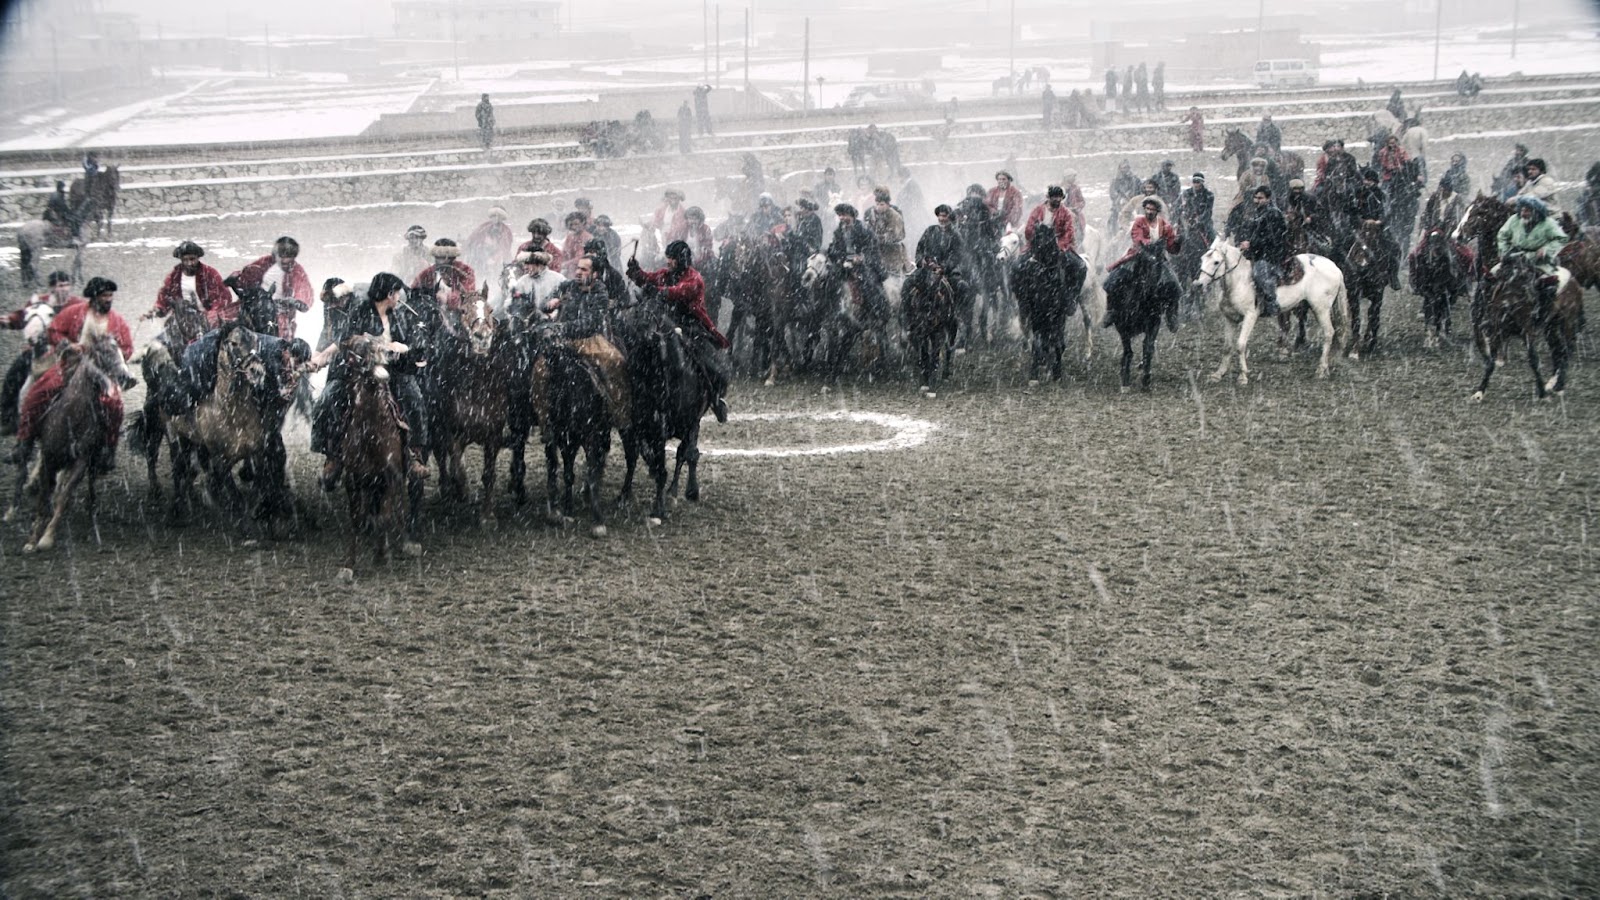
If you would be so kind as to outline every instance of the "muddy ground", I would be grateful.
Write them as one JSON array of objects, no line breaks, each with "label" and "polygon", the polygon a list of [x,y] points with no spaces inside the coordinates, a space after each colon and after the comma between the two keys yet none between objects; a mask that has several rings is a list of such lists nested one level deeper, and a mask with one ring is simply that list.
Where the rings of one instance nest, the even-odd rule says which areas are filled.
[{"label": "muddy ground", "polygon": [[[1258,337],[1252,386],[1206,383],[1221,354],[1217,324],[1201,320],[1162,340],[1152,392],[1118,393],[1111,355],[1070,366],[1068,383],[1027,389],[1011,347],[961,358],[956,382],[930,401],[902,379],[820,393],[815,383],[734,387],[736,412],[879,411],[937,423],[929,440],[910,449],[808,457],[707,457],[702,503],[677,503],[664,527],[646,526],[643,506],[612,512],[608,539],[548,525],[499,498],[499,524],[484,530],[432,498],[423,558],[362,569],[354,587],[335,582],[344,536],[341,506],[318,498],[301,422],[290,442],[297,492],[319,521],[300,538],[250,546],[211,514],[176,528],[148,501],[142,469],[124,458],[94,521],[78,511],[52,556],[23,557],[19,525],[0,531],[1,893],[9,897],[882,896],[1592,896],[1600,893],[1596,510],[1600,495],[1600,358],[1589,332],[1564,400],[1535,404],[1525,367],[1501,372],[1482,406],[1466,403],[1478,369],[1465,346],[1424,352],[1414,297],[1392,301],[1384,352],[1314,382],[1309,354],[1278,363]],[[818,446],[888,437],[880,425],[785,419],[706,426],[709,447]],[[134,279],[139,312],[170,261],[147,249]]]}]

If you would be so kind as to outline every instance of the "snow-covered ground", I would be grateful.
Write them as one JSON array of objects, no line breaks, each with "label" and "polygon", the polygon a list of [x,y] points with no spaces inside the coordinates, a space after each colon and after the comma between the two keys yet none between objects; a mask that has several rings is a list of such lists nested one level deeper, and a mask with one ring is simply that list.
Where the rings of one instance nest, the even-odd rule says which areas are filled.
[{"label": "snow-covered ground", "polygon": [[[343,77],[307,72],[264,78],[260,73],[166,72],[169,90],[153,98],[106,109],[58,108],[29,114],[0,146],[0,151],[86,146],[161,145],[350,136],[359,135],[385,114],[418,109],[445,110],[474,105],[480,92],[495,95],[497,106],[588,99],[609,88],[685,87],[701,80],[703,60],[696,51],[681,56],[599,61],[577,67],[562,60],[461,67],[458,81],[453,67],[418,68],[379,82],[351,82]],[[1509,32],[1466,29],[1445,33],[1439,49],[1438,74],[1448,80],[1464,69],[1488,76],[1600,72],[1600,41],[1582,32],[1522,35],[1513,58]],[[1369,36],[1314,36],[1323,45],[1321,72],[1324,85],[1426,80],[1434,74],[1433,34],[1404,34],[1380,40]],[[797,99],[803,86],[815,93],[820,79],[822,104],[830,107],[843,101],[854,87],[888,79],[869,78],[864,55],[813,57],[805,86],[803,61],[765,51],[751,62],[749,80],[762,89]],[[968,49],[939,53],[942,69],[931,76],[937,99],[990,97],[994,79],[1012,65],[1008,57]],[[1016,70],[1045,67],[1059,96],[1075,88],[1100,90],[1102,73],[1089,71],[1086,60],[1029,53],[1015,58]],[[738,62],[724,57],[723,85],[741,85],[746,75]],[[1246,83],[1172,83],[1168,91],[1249,87]]]}]

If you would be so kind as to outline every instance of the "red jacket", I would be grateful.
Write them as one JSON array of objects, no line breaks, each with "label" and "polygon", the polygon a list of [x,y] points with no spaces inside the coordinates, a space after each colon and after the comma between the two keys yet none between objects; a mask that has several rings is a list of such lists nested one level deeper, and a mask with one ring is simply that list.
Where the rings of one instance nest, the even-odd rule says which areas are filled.
[{"label": "red jacket", "polygon": [[1130,232],[1132,244],[1122,257],[1106,268],[1109,272],[1136,255],[1140,249],[1156,241],[1165,240],[1167,253],[1179,253],[1180,243],[1179,236],[1174,228],[1164,217],[1158,216],[1153,224],[1143,214],[1134,219]]},{"label": "red jacket", "polygon": [[469,265],[458,259],[451,259],[447,266],[433,265],[424,269],[416,275],[410,287],[412,291],[435,292],[444,307],[453,310],[461,309],[465,295],[476,292],[475,274]]},{"label": "red jacket", "polygon": [[997,186],[990,189],[987,195],[986,202],[992,214],[1000,220],[999,227],[1015,228],[1022,224],[1023,218],[1022,206],[1024,201],[1020,190],[1013,184],[1003,191]]},{"label": "red jacket", "polygon": [[[223,284],[222,277],[217,270],[201,262],[195,277],[195,289],[202,309],[208,312],[235,302],[233,296]],[[154,307],[157,316],[165,316],[182,298],[182,264],[180,263],[170,271],[158,292]],[[209,322],[210,315],[207,322],[214,328],[221,322]]]},{"label": "red jacket", "polygon": [[503,220],[491,219],[478,226],[466,239],[464,252],[472,258],[485,261],[497,268],[512,259],[515,236],[510,227]]},{"label": "red jacket", "polygon": [[663,298],[694,316],[712,337],[719,347],[726,349],[730,344],[719,331],[709,315],[704,302],[705,282],[698,271],[691,267],[674,283],[667,281],[671,275],[670,267],[648,272],[639,270],[634,273],[633,280],[638,285],[652,285],[659,289]]},{"label": "red jacket", "polygon": [[15,330],[23,330],[27,324],[28,313],[36,304],[48,304],[52,306],[52,316],[61,309],[73,304],[85,302],[82,297],[70,296],[62,306],[56,309],[50,300],[50,295],[46,292],[33,297],[22,307],[0,318],[0,329]]},{"label": "red jacket", "polygon": [[593,238],[587,230],[577,232],[569,232],[563,243],[561,250],[562,260],[559,264],[563,275],[571,279],[577,260],[584,255],[584,245]]},{"label": "red jacket", "polygon": [[654,218],[655,227],[661,231],[661,238],[663,246],[676,240],[685,240],[689,228],[684,207],[680,206],[675,210],[671,210],[664,205],[656,211]]},{"label": "red jacket", "polygon": [[681,239],[688,243],[695,260],[710,260],[715,258],[716,252],[716,242],[709,226],[702,222],[695,228],[686,228],[685,232]]},{"label": "red jacket", "polygon": [[1031,245],[1034,230],[1049,218],[1053,229],[1058,247],[1064,251],[1072,250],[1075,245],[1075,237],[1072,214],[1064,204],[1052,211],[1047,202],[1035,208],[1029,216],[1024,231],[1024,240]]},{"label": "red jacket", "polygon": [[[65,307],[54,315],[47,333],[49,345],[53,347],[61,341],[79,342],[83,326],[89,310],[87,301],[77,301]],[[134,348],[131,330],[122,316],[113,310],[107,315],[107,329],[120,347],[125,359],[131,358]]]},{"label": "red jacket", "polygon": [[[277,317],[279,336],[286,340],[293,339],[295,330],[295,311],[307,311],[316,295],[305,269],[296,261],[291,268],[279,281],[280,287],[273,299],[279,304]],[[256,260],[240,270],[238,281],[241,289],[259,288],[263,284],[270,269],[277,264],[276,256],[269,254]],[[221,319],[217,324],[237,318],[237,303],[233,307],[231,316]]]}]

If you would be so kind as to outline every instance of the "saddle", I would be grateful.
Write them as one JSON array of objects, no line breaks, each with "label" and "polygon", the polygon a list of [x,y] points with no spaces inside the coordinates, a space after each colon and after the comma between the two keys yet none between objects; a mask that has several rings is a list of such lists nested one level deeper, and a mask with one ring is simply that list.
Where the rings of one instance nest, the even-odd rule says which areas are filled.
[{"label": "saddle", "polygon": [[1305,268],[1297,256],[1291,256],[1282,263],[1279,287],[1294,285],[1303,280],[1307,273]]}]

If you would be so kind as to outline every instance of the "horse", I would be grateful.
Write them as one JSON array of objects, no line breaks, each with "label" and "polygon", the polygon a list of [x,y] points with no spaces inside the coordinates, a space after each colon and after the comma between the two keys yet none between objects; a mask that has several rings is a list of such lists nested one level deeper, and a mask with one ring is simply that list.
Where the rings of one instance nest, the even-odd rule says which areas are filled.
[{"label": "horse", "polygon": [[184,294],[169,311],[160,334],[136,356],[146,385],[145,403],[142,410],[134,416],[129,428],[132,448],[143,451],[146,461],[148,477],[147,482],[152,495],[159,496],[160,488],[156,472],[165,426],[165,416],[162,411],[164,401],[170,406],[171,392],[177,389],[178,375],[176,357],[182,354],[183,350],[205,333],[207,324],[206,314],[192,295]]},{"label": "horse", "polygon": [[1163,257],[1165,246],[1163,242],[1153,241],[1139,249],[1137,253],[1109,276],[1105,284],[1109,314],[1122,342],[1121,384],[1124,391],[1131,387],[1132,337],[1143,334],[1143,356],[1141,362],[1141,389],[1149,390],[1155,345],[1165,309],[1178,302],[1181,290],[1170,266]]},{"label": "horse", "polygon": [[[618,505],[632,501],[632,485],[638,458],[642,455],[656,486],[650,514],[651,524],[660,524],[666,517],[665,496],[676,493],[680,476],[687,465],[688,475],[683,495],[691,502],[699,500],[697,468],[700,455],[698,440],[701,420],[709,408],[706,378],[695,363],[688,338],[677,328],[665,303],[652,291],[618,317],[614,330],[626,353],[631,391],[630,423],[621,433],[626,469]],[[667,440],[679,440],[670,488],[666,479],[665,452]]]},{"label": "horse", "polygon": [[1391,223],[1398,245],[1403,248],[1411,246],[1411,236],[1417,220],[1423,190],[1421,160],[1414,158],[1407,160],[1389,182],[1390,213],[1388,219]]},{"label": "horse", "polygon": [[1412,262],[1411,286],[1421,299],[1426,332],[1424,342],[1426,348],[1433,349],[1439,346],[1442,339],[1449,337],[1451,330],[1451,307],[1462,289],[1463,273],[1459,272],[1455,257],[1455,250],[1442,229],[1435,227],[1426,232]]},{"label": "horse", "polygon": [[[750,372],[772,384],[775,377],[780,356],[789,351],[784,341],[787,322],[789,277],[786,256],[764,236],[742,234],[732,241],[729,252],[721,264],[720,292],[732,298],[732,309],[726,336],[731,347],[730,354],[746,355]],[[750,332],[742,344],[739,339],[744,332]],[[747,346],[747,355],[739,352]]]},{"label": "horse", "polygon": [[19,275],[23,285],[30,286],[37,283],[36,264],[46,249],[67,249],[72,251],[71,273],[76,284],[82,281],[82,259],[85,242],[82,219],[74,215],[71,230],[63,230],[42,219],[25,222],[17,231],[17,243],[19,251]]},{"label": "horse", "polygon": [[462,462],[467,446],[478,443],[483,449],[482,491],[477,519],[481,525],[492,517],[497,455],[504,444],[512,399],[506,388],[513,380],[520,349],[511,339],[507,325],[494,319],[488,300],[480,294],[462,308],[461,336],[448,336],[442,341],[436,369],[439,415],[432,420],[437,442],[443,441],[446,448],[440,479],[440,493],[459,498],[466,497],[466,473]]},{"label": "horse", "polygon": [[81,221],[94,223],[96,238],[112,236],[112,220],[120,189],[120,174],[118,166],[108,166],[91,177],[74,179],[68,190],[69,204],[74,210],[78,210]]},{"label": "horse", "polygon": [[[1247,357],[1249,340],[1259,316],[1250,264],[1235,245],[1220,237],[1213,241],[1202,258],[1200,272],[1194,284],[1208,297],[1215,297],[1216,308],[1224,323],[1226,352],[1223,362],[1209,379],[1217,383],[1227,375],[1236,357],[1239,365],[1238,385],[1247,385],[1249,380]],[[1303,277],[1289,284],[1280,284],[1275,295],[1281,311],[1279,318],[1279,359],[1288,359],[1288,312],[1308,309],[1315,315],[1324,335],[1323,351],[1316,373],[1317,378],[1329,377],[1332,359],[1349,336],[1343,272],[1327,258],[1310,254],[1300,254],[1294,258],[1304,273]]]},{"label": "horse", "polygon": [[[1538,282],[1545,275],[1522,254],[1513,254],[1505,260],[1474,325],[1477,342],[1483,350],[1484,373],[1477,390],[1470,397],[1475,402],[1482,402],[1505,340],[1519,336],[1526,342],[1529,363],[1534,375],[1537,398],[1544,399],[1551,392],[1564,393],[1569,360],[1575,345],[1578,321],[1582,311],[1582,287],[1563,270],[1554,301],[1542,314],[1537,296]],[[1536,342],[1542,334],[1551,350],[1553,373],[1547,381],[1542,378]]]},{"label": "horse", "polygon": [[1581,229],[1569,213],[1564,213],[1561,223],[1569,238],[1569,243],[1562,248],[1558,257],[1559,264],[1568,270],[1574,279],[1584,288],[1600,289],[1600,240],[1595,239],[1596,229]]},{"label": "horse", "polygon": [[850,260],[837,267],[822,252],[809,257],[801,282],[808,293],[804,358],[814,358],[818,346],[822,345],[825,370],[831,379],[838,380],[856,343],[864,334],[867,338],[866,367],[873,370],[879,366],[890,344],[889,323],[894,317],[891,309],[881,318],[867,313],[860,279],[863,268]]},{"label": "horse", "polygon": [[[1384,294],[1390,282],[1390,269],[1389,250],[1384,244],[1381,224],[1364,223],[1353,235],[1351,244],[1345,254],[1345,271],[1351,333],[1349,355],[1351,359],[1359,359],[1361,352],[1372,353],[1376,347]],[[1358,348],[1361,338],[1360,311],[1363,300],[1368,302],[1367,334],[1364,344]]]},{"label": "horse", "polygon": [[[610,449],[612,418],[600,372],[568,343],[546,328],[535,331],[535,352],[546,368],[546,385],[544,403],[537,411],[542,423],[547,480],[546,517],[551,522],[563,522],[570,518],[572,512],[575,457],[580,448],[585,452],[584,498],[592,519],[591,535],[605,537],[599,494],[606,456]],[[558,457],[564,474],[564,490],[558,495],[557,479]]]},{"label": "horse", "polygon": [[1025,330],[1030,336],[1030,354],[1029,382],[1036,385],[1041,368],[1048,364],[1052,381],[1062,378],[1061,360],[1066,345],[1065,324],[1077,305],[1061,276],[1060,259],[1062,253],[1050,228],[1037,228],[1027,255],[1016,262],[1011,271],[1011,281]]},{"label": "horse", "polygon": [[[108,333],[85,336],[82,351],[65,350],[60,365],[74,368],[60,394],[52,403],[39,426],[35,443],[39,457],[34,474],[25,482],[19,477],[12,510],[19,506],[25,483],[37,491],[38,500],[33,527],[23,550],[26,554],[53,548],[57,531],[76,486],[87,477],[89,484],[88,508],[92,511],[96,502],[94,465],[97,457],[116,433],[117,423],[113,409],[121,403],[121,389],[135,383],[122,357],[120,347]],[[67,475],[65,482],[59,482],[63,471]]]},{"label": "horse", "polygon": [[411,509],[417,494],[407,490],[405,437],[402,414],[387,383],[390,376],[385,364],[387,356],[381,336],[357,335],[344,342],[342,365],[349,366],[350,401],[342,440],[338,449],[351,522],[345,565],[339,573],[340,580],[352,580],[356,555],[362,536],[372,537],[375,562],[387,560],[392,545],[398,544],[404,556],[420,557],[421,547],[407,535]]},{"label": "horse", "polygon": [[909,279],[902,295],[902,309],[911,346],[916,352],[922,381],[920,390],[932,397],[941,376],[948,379],[958,324],[954,287],[936,262],[930,260],[924,263],[925,268],[920,277]]}]

